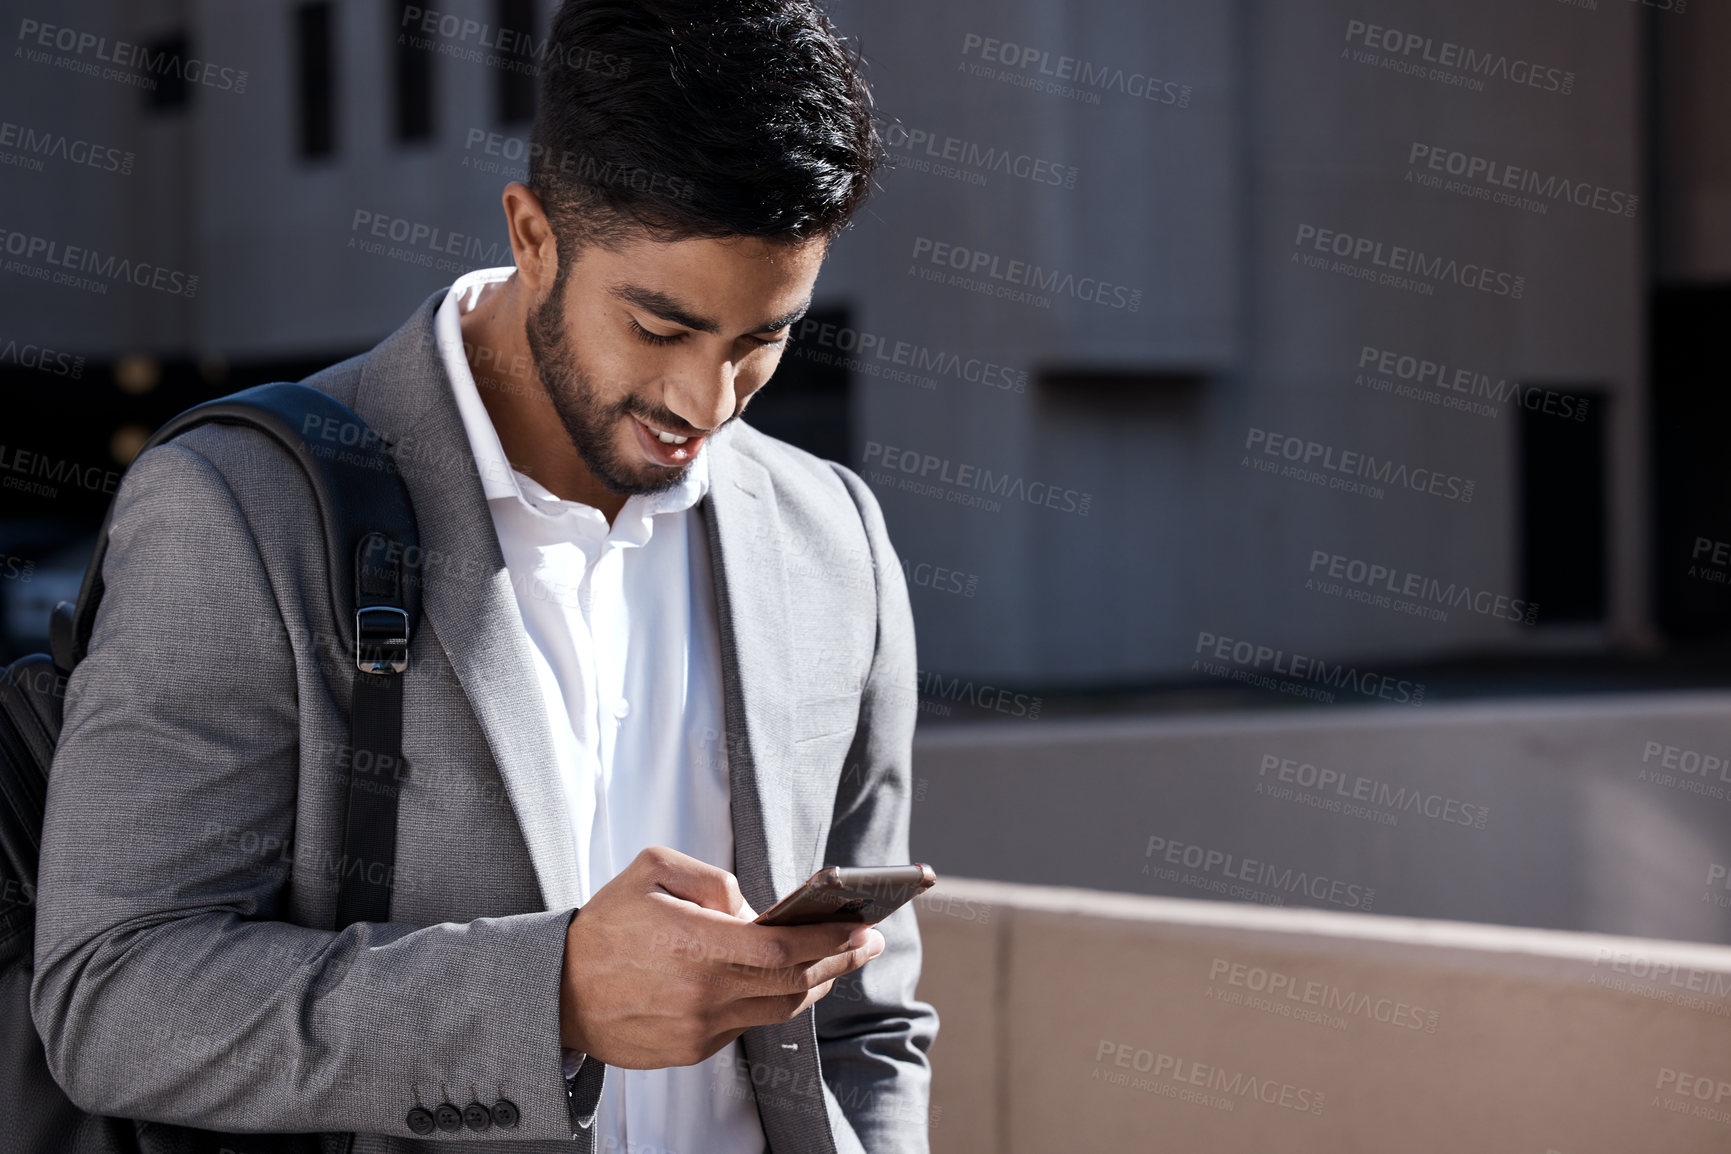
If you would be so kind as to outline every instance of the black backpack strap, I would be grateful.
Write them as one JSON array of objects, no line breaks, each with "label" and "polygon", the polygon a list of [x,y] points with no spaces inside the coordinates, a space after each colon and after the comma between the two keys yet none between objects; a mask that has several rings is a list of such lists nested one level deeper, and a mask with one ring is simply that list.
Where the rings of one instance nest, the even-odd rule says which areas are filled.
[{"label": "black backpack strap", "polygon": [[[355,650],[349,798],[337,906],[337,929],[359,921],[388,921],[394,869],[398,795],[404,767],[401,753],[402,675],[407,670],[409,643],[420,617],[419,542],[408,493],[380,437],[349,408],[323,392],[304,385],[281,383],[258,386],[190,408],[160,427],[139,453],[198,426],[213,423],[247,426],[269,435],[300,464],[312,488],[326,548],[334,635]],[[51,629],[56,666],[69,672],[86,654],[103,588],[102,570],[113,513],[112,504],[105,518],[75,606],[59,605]]]},{"label": "black backpack strap", "polygon": [[338,929],[358,921],[388,921],[394,870],[398,798],[403,767],[401,751],[403,684],[413,623],[406,605],[405,550],[385,533],[373,532],[364,537],[355,552],[353,586],[356,597],[357,668],[352,693],[349,795],[337,912]]}]

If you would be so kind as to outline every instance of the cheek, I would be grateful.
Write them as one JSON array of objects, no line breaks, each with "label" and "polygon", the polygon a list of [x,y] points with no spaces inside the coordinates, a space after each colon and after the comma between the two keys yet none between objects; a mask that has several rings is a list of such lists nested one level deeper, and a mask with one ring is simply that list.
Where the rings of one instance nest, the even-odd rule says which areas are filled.
[{"label": "cheek", "polygon": [[754,392],[768,382],[778,366],[783,355],[782,350],[752,357],[742,363],[735,379],[735,391],[743,396]]},{"label": "cheek", "polygon": [[602,403],[613,403],[639,390],[639,383],[653,372],[639,352],[612,340],[592,344],[579,342],[579,367],[584,375],[591,393]]}]

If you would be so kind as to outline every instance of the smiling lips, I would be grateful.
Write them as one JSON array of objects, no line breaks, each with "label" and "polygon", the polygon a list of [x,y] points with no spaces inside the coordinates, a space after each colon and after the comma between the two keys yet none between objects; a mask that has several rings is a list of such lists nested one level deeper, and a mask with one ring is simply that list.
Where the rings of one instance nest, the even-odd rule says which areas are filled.
[{"label": "smiling lips", "polygon": [[638,438],[646,455],[653,463],[667,467],[679,467],[693,460],[706,438],[702,436],[678,435],[648,424],[634,417],[633,422],[636,427]]}]

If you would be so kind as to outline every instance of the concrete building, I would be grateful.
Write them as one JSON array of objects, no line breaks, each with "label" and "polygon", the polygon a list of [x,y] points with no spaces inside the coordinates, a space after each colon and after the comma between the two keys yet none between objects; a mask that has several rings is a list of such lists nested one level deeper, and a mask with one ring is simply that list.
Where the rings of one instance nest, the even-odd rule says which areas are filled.
[{"label": "concrete building", "polygon": [[[1653,379],[1646,352],[1655,243],[1668,281],[1722,281],[1731,257],[1712,45],[1726,42],[1723,15],[1622,5],[1350,4],[864,4],[843,0],[834,13],[869,56],[893,163],[879,197],[837,248],[787,372],[848,370],[847,463],[873,478],[914,581],[924,666],[937,675],[1049,688],[1194,678],[1287,669],[1296,655],[1365,673],[1452,655],[1648,645],[1656,638],[1656,582],[1708,600],[1677,631],[1715,619],[1719,591],[1654,572]],[[115,283],[102,292],[0,277],[6,336],[87,357],[94,369],[143,353],[208,392],[365,348],[460,270],[507,260],[497,193],[523,171],[528,59],[504,49],[547,29],[549,3],[81,3],[20,19],[0,90],[27,132],[93,142],[127,157],[123,172],[38,155],[46,170],[5,169],[9,230],[198,278],[194,294]],[[1667,525],[1692,541],[1717,529]]]}]

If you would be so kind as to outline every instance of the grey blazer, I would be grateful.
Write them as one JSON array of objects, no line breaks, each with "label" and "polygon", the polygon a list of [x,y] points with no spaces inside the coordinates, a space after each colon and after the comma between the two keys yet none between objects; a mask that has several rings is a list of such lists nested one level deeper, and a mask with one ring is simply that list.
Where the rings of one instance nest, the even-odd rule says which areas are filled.
[{"label": "grey blazer", "polygon": [[[522,1151],[590,1151],[605,1066],[590,1060],[569,1086],[562,1076],[557,997],[565,935],[578,899],[576,858],[531,655],[469,446],[433,339],[438,292],[379,346],[308,380],[353,408],[387,443],[409,486],[423,546],[424,611],[405,684],[404,762],[391,922],[332,931],[346,801],[347,705],[354,660],[331,635],[327,571],[309,489],[289,457],[257,432],[205,425],[140,456],[119,486],[92,646],[68,684],[65,729],[53,763],[39,879],[32,1008],[54,1075],[78,1105],[93,1112],[239,1132],[356,1131],[358,1152],[410,1152],[457,1140],[511,1140]],[[858,476],[736,422],[710,442],[711,490],[700,505],[715,573],[737,878],[748,902],[761,911],[823,864],[907,862],[911,739],[917,710],[914,636],[905,583],[876,501]],[[921,947],[911,906],[885,921],[886,951],[792,1023],[747,1031],[736,1090],[753,1096],[774,1154],[925,1151],[933,1009],[915,998]],[[416,1138],[405,1120],[414,1106],[515,1104],[517,1125]]]}]

